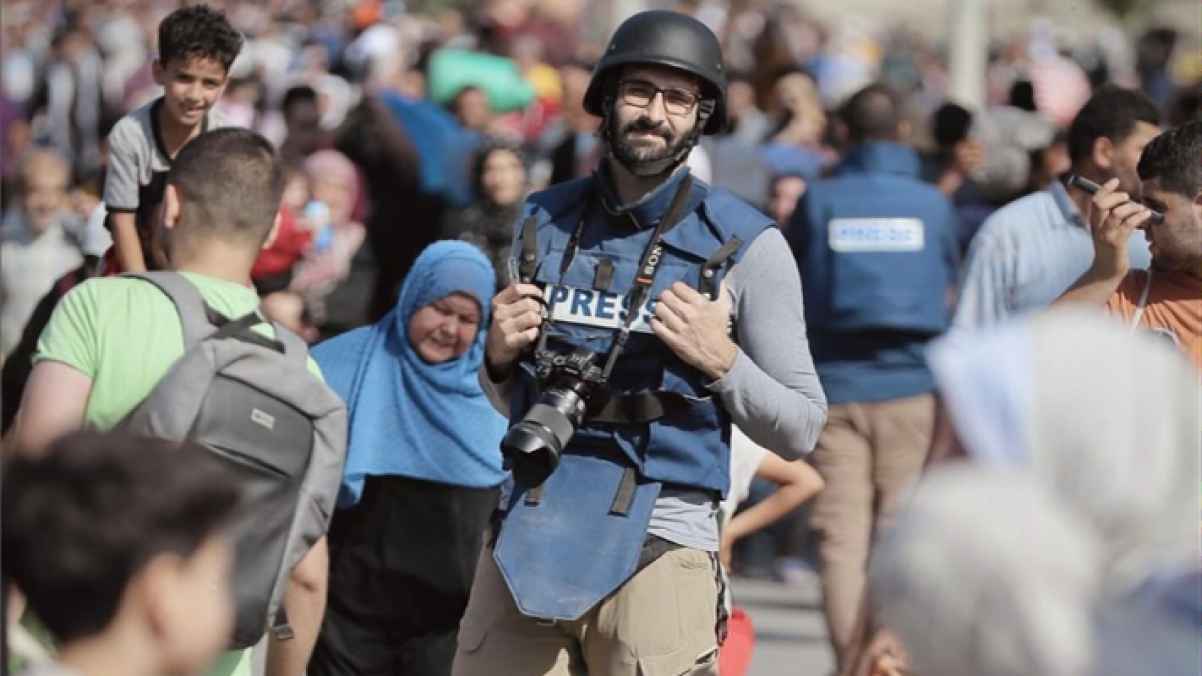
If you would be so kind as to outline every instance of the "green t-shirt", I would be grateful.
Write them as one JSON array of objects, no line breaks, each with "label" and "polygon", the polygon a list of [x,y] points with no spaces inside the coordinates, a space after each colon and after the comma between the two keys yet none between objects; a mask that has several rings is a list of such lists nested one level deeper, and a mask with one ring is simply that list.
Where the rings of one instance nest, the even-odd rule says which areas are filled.
[{"label": "green t-shirt", "polygon": [[[92,386],[85,412],[85,426],[101,430],[110,429],[119,423],[145,398],[184,351],[182,329],[174,303],[156,287],[142,280],[122,277],[93,278],[74,288],[60,300],[39,340],[34,361],[51,360],[65,363],[91,378]],[[184,272],[184,276],[195,286],[213,309],[228,317],[240,317],[256,309],[261,302],[254,289],[230,281]],[[208,676],[251,676],[250,650],[226,652]],[[317,377],[321,375],[316,363],[310,358],[308,367]],[[269,337],[273,331],[265,324],[255,328]]]}]

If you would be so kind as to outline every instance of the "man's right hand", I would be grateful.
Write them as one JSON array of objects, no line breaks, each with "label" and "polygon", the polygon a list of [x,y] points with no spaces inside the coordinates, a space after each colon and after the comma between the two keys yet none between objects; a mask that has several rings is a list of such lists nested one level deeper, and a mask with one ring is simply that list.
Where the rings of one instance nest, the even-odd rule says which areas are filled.
[{"label": "man's right hand", "polygon": [[507,377],[514,363],[523,351],[537,340],[542,322],[541,290],[536,285],[516,283],[510,285],[497,294],[492,301],[492,319],[486,341],[486,360],[489,371],[494,380]]},{"label": "man's right hand", "polygon": [[1119,182],[1116,177],[1105,183],[1092,198],[1089,217],[1095,252],[1093,269],[1099,276],[1119,278],[1125,276],[1129,268],[1128,241],[1134,230],[1144,225],[1151,216],[1151,210],[1135,201],[1126,193],[1118,190]]}]

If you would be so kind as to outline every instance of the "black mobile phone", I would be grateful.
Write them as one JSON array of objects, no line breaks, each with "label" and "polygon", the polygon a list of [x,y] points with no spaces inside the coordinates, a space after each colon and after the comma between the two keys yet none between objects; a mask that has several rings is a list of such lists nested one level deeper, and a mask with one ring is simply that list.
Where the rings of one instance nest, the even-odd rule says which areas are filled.
[{"label": "black mobile phone", "polygon": [[[1091,194],[1095,194],[1101,189],[1100,185],[1090,180],[1079,175],[1074,174],[1069,176],[1067,183],[1068,186],[1075,186]],[[1164,214],[1147,206],[1151,212],[1149,223],[1159,223],[1164,221]],[[1141,203],[1136,200],[1131,200],[1137,203]]]}]

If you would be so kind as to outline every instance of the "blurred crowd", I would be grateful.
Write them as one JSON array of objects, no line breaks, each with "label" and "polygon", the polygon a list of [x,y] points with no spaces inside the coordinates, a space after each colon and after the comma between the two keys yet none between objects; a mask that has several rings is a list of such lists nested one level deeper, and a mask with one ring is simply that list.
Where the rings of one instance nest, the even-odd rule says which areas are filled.
[{"label": "blurred crowd", "polygon": [[[479,3],[278,0],[268,3],[219,3],[246,40],[218,108],[230,123],[255,129],[277,144],[291,171],[281,234],[254,271],[272,313],[314,340],[374,320],[387,310],[410,263],[425,244],[442,237],[460,237],[485,246],[496,262],[505,258],[513,210],[528,191],[590,172],[599,159],[595,119],[582,111],[581,98],[616,6],[572,0],[497,0]],[[834,112],[848,95],[868,82],[880,80],[902,95],[911,144],[924,153],[926,177],[952,198],[959,212],[962,248],[993,208],[1042,186],[1069,166],[1064,130],[1093,88],[1107,81],[1143,88],[1173,126],[1197,114],[1202,64],[1173,27],[1153,28],[1132,39],[1115,28],[1080,44],[1064,44],[1048,24],[1035,21],[1023,35],[997,36],[990,48],[986,108],[972,111],[949,100],[946,49],[901,28],[884,25],[877,31],[826,26],[793,4],[693,2],[665,3],[696,15],[722,36],[729,73],[730,130],[707,140],[688,160],[695,174],[756,204],[783,224],[806,185],[837,164],[847,139]],[[54,280],[109,245],[97,209],[103,185],[107,133],[118,118],[157,96],[152,70],[156,27],[174,2],[14,2],[5,4],[0,134],[3,140],[4,244],[37,238],[36,266],[5,265],[2,354],[11,352],[30,313]]]}]

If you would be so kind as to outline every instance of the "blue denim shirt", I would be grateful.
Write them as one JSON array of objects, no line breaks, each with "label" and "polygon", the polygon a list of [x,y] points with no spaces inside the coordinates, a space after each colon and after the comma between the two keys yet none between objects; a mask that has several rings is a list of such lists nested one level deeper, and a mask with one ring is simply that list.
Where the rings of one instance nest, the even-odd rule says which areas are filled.
[{"label": "blue denim shirt", "polygon": [[[1093,242],[1088,228],[1060,181],[1054,181],[1045,190],[1022,197],[1001,208],[986,220],[970,246],[959,294],[958,306],[953,319],[953,328],[986,326],[1045,308],[1066,291],[1092,265],[1094,254]],[[1131,268],[1145,269],[1151,261],[1147,243],[1142,231],[1135,231],[1129,244]]]}]

